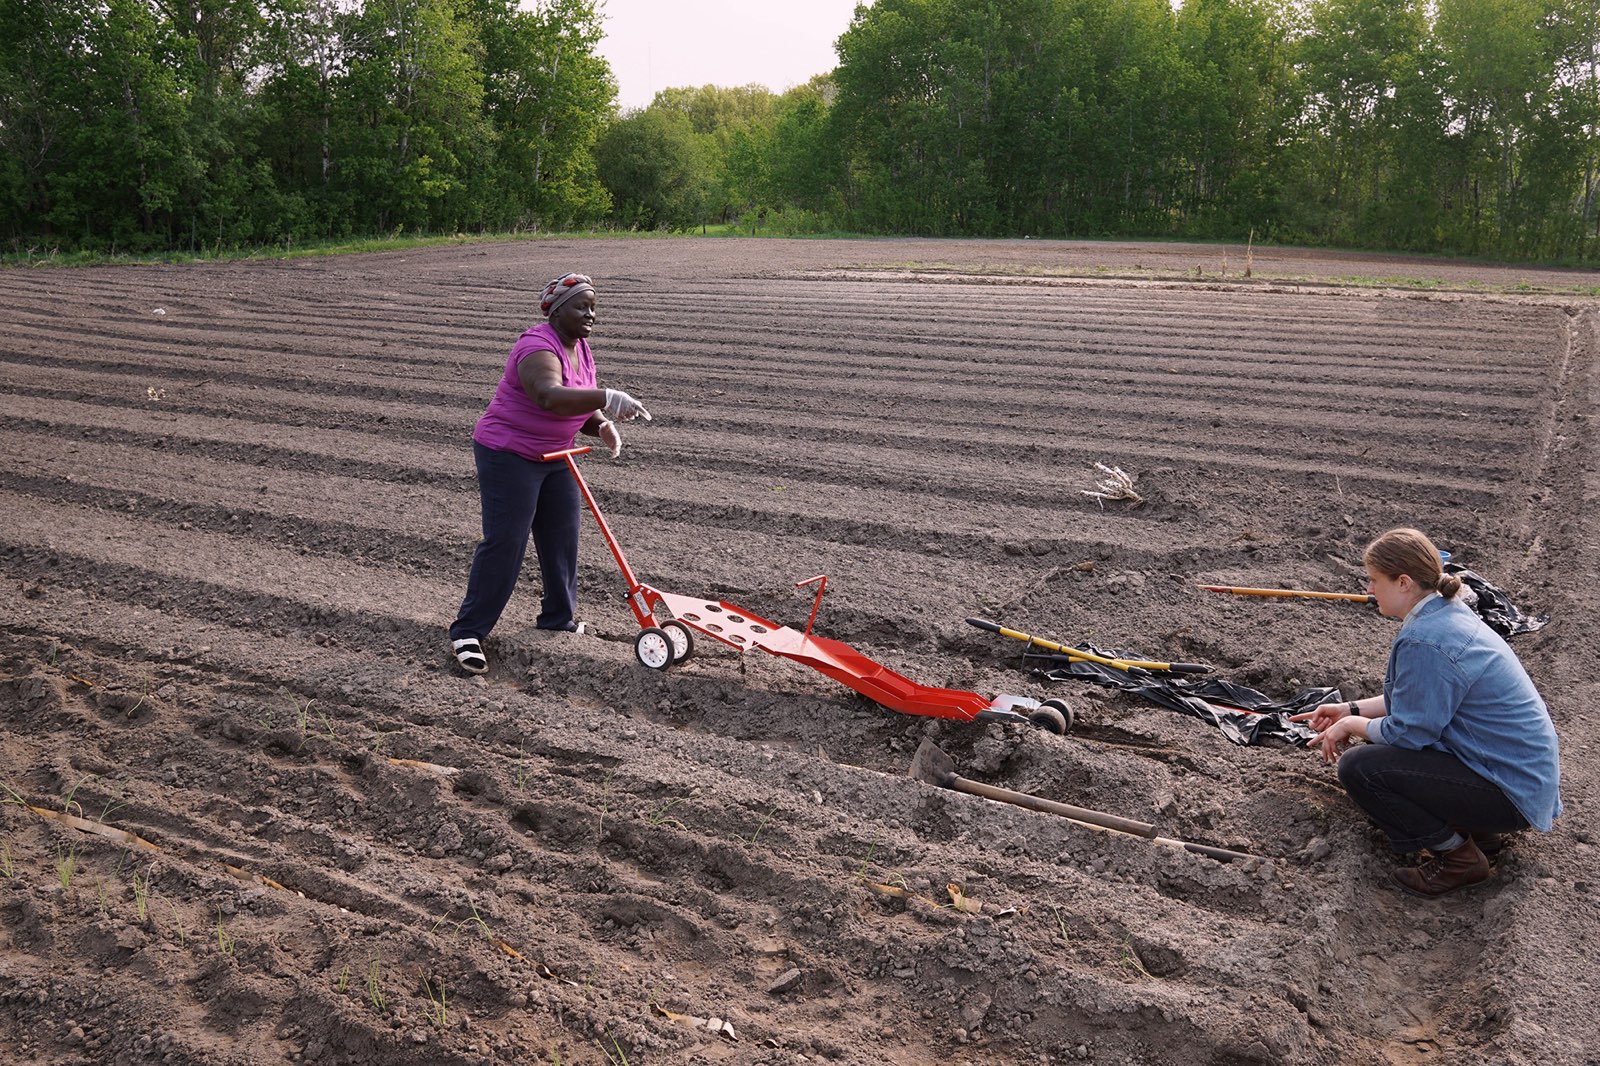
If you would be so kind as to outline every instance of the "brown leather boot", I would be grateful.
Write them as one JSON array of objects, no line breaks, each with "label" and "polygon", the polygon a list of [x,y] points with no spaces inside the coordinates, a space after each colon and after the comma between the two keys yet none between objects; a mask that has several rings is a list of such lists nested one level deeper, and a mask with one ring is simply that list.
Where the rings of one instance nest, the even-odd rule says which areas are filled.
[{"label": "brown leather boot", "polygon": [[1452,826],[1453,830],[1464,837],[1471,837],[1485,856],[1492,860],[1502,852],[1512,847],[1515,841],[1515,834],[1509,833],[1493,833],[1471,832],[1459,826]]},{"label": "brown leather boot", "polygon": [[1471,837],[1467,837],[1465,843],[1455,849],[1438,854],[1416,867],[1397,870],[1392,875],[1401,889],[1413,895],[1430,898],[1439,896],[1484,882],[1491,876],[1491,868],[1487,859]]},{"label": "brown leather boot", "polygon": [[1492,859],[1511,847],[1513,843],[1513,836],[1509,834],[1491,833],[1473,835],[1472,838],[1486,857]]}]

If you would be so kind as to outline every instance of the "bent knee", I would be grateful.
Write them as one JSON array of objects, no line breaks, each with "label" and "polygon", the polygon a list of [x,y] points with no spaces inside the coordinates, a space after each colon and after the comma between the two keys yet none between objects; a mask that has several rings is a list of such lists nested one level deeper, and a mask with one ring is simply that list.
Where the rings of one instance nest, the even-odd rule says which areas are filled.
[{"label": "bent knee", "polygon": [[1365,782],[1369,771],[1383,759],[1384,754],[1378,746],[1370,744],[1360,744],[1352,747],[1341,754],[1336,764],[1337,777],[1348,790],[1354,781]]}]

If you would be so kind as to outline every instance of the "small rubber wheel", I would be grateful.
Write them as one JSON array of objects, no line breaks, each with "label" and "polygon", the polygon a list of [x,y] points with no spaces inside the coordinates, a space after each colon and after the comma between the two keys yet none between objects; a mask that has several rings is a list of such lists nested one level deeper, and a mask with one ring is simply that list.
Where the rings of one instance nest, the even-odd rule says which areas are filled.
[{"label": "small rubber wheel", "polygon": [[694,641],[691,631],[687,625],[676,620],[669,620],[661,623],[659,628],[667,633],[673,646],[672,655],[673,664],[682,662],[692,654],[694,647]]},{"label": "small rubber wheel", "polygon": [[673,661],[673,640],[664,630],[654,627],[648,627],[641,630],[636,638],[635,645],[636,656],[643,665],[654,670],[665,670]]},{"label": "small rubber wheel", "polygon": [[1028,714],[1029,722],[1035,727],[1060,735],[1065,735],[1071,728],[1074,723],[1074,715],[1070,708],[1060,699],[1045,700],[1040,707]]}]

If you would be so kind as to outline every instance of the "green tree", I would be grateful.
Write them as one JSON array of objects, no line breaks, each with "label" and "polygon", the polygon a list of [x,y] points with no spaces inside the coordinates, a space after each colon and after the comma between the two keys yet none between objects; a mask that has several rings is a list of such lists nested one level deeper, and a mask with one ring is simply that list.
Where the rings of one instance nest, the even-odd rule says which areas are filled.
[{"label": "green tree", "polygon": [[[1300,182],[1292,202],[1299,205],[1290,232],[1348,243],[1370,240],[1376,229],[1392,227],[1389,239],[1421,247],[1438,224],[1422,193],[1431,193],[1445,126],[1438,96],[1426,77],[1428,24],[1422,0],[1403,0],[1394,4],[1373,4],[1366,0],[1314,0],[1309,12],[1309,31],[1298,40],[1295,52],[1306,100],[1296,157]],[[1399,217],[1384,206],[1393,198],[1408,207]]]},{"label": "green tree", "polygon": [[251,77],[256,73],[268,22],[256,0],[149,0],[150,6],[175,43],[178,78],[187,101],[185,137],[197,165],[181,189],[176,213],[186,225],[189,246],[205,243],[230,244],[275,236],[275,180],[269,168],[260,163],[255,146],[255,102]]},{"label": "green tree", "polygon": [[611,207],[594,165],[593,148],[614,113],[615,81],[607,63],[596,52],[603,30],[594,0],[544,0],[532,10],[521,10],[514,0],[478,0],[475,12],[485,44],[485,115],[498,134],[496,159],[499,187],[503,194],[501,224],[564,224],[597,220]]},{"label": "green tree", "polygon": [[842,209],[846,176],[845,156],[830,107],[836,91],[831,75],[819,75],[805,85],[790,89],[777,100],[770,138],[756,149],[760,152],[759,169],[752,168],[766,186],[760,202],[773,206],[791,204],[823,217]]},{"label": "green tree", "polygon": [[0,204],[7,238],[18,243],[31,238],[56,239],[55,186],[58,173],[68,160],[67,150],[85,100],[80,72],[86,54],[81,42],[87,12],[66,4],[34,3],[29,0],[0,0]]},{"label": "green tree", "polygon": [[1175,145],[1184,81],[1167,0],[1018,0],[963,3],[956,0],[884,0],[862,9],[841,39],[834,119],[850,158],[851,207],[866,225],[900,231],[943,233],[1098,233],[1169,227],[1180,167]]},{"label": "green tree", "polygon": [[1291,61],[1285,13],[1277,0],[1185,0],[1177,18],[1176,29],[1185,83],[1176,131],[1188,182],[1179,195],[1190,232],[1228,234],[1244,230],[1268,234],[1281,210],[1282,148],[1299,110],[1300,97]]},{"label": "green tree", "polygon": [[60,162],[49,177],[50,222],[91,246],[139,251],[168,245],[185,236],[180,209],[184,196],[203,168],[192,149],[189,118],[192,95],[179,77],[184,47],[141,0],[108,0],[102,5],[75,3],[71,9],[80,20],[67,46],[79,64],[71,85],[62,89],[71,117]]},{"label": "green tree", "polygon": [[[840,61],[834,75],[839,93],[833,112],[852,158],[853,209],[865,226],[894,232],[957,233],[988,221],[994,199],[977,144],[966,133],[968,124],[982,119],[983,42],[974,41],[957,27],[964,11],[958,0],[880,0],[870,8],[858,7],[853,21],[838,42]],[[993,4],[973,9],[980,18],[992,14]]]},{"label": "green tree", "polygon": [[704,221],[711,182],[701,143],[685,114],[648,108],[622,118],[607,129],[595,147],[599,175],[613,199],[616,219],[625,227],[646,229],[661,228],[683,230]]},{"label": "green tree", "polygon": [[496,135],[482,114],[483,76],[480,45],[470,21],[459,16],[452,0],[376,0],[351,17],[341,31],[346,43],[347,71],[339,81],[334,100],[342,143],[334,143],[332,177],[342,201],[337,207],[364,230],[457,228],[479,224],[482,210],[481,162],[491,149]]},{"label": "green tree", "polygon": [[650,105],[651,109],[680,112],[689,120],[691,128],[698,134],[714,138],[725,148],[733,132],[770,122],[773,114],[775,97],[771,91],[759,84],[728,88],[705,84],[699,87],[668,88],[657,92]]},{"label": "green tree", "polygon": [[344,65],[344,43],[339,36],[342,21],[336,0],[286,0],[264,31],[258,62],[262,80],[253,100],[253,138],[259,163],[269,169],[275,183],[274,240],[350,233],[350,221],[340,217],[331,195],[334,164],[335,86]]},{"label": "green tree", "polygon": [[1458,238],[1470,252],[1512,248],[1516,231],[1526,220],[1520,203],[1523,179],[1519,146],[1548,95],[1551,73],[1538,28],[1545,0],[1439,0],[1435,31],[1440,58],[1440,84],[1452,129],[1456,165],[1452,193],[1464,209],[1457,214]]},{"label": "green tree", "polygon": [[682,115],[699,141],[699,156],[706,173],[705,215],[723,222],[757,203],[763,183],[762,152],[770,139],[775,96],[763,86],[755,85],[729,88],[707,85],[696,88],[685,87],[665,89],[657,93],[648,110]]},{"label": "green tree", "polygon": [[[1548,34],[1548,49],[1553,61],[1553,83],[1548,114],[1542,117],[1538,132],[1541,143],[1539,153],[1552,161],[1536,160],[1532,168],[1537,184],[1536,196],[1547,205],[1549,254],[1593,258],[1600,252],[1600,7],[1589,0],[1556,0],[1544,25]],[[1555,141],[1559,149],[1543,147]]]},{"label": "green tree", "polygon": [[1600,16],[1593,4],[1562,0],[1440,0],[1435,28],[1440,86],[1450,123],[1451,168],[1441,191],[1455,207],[1450,216],[1452,242],[1469,250],[1514,256],[1583,254],[1593,208],[1596,141],[1600,133],[1600,92],[1595,65],[1600,58]]}]

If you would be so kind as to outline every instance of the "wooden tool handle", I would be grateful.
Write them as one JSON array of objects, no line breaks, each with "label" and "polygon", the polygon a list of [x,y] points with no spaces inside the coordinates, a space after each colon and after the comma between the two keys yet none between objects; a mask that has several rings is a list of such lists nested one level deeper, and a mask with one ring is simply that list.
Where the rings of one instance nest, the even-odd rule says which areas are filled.
[{"label": "wooden tool handle", "polygon": [[954,775],[947,784],[954,790],[1043,812],[1056,814],[1081,822],[1149,839],[1155,837],[1156,831],[1152,824],[1103,813],[969,780]]},{"label": "wooden tool handle", "polygon": [[1212,592],[1261,597],[1323,599],[1367,603],[1376,603],[1375,597],[1363,594],[1338,593],[1315,591],[1203,585],[1197,585],[1199,589]]},{"label": "wooden tool handle", "polygon": [[1158,843],[1179,846],[1190,852],[1204,855],[1220,861],[1227,862],[1261,857],[1228,849],[1165,837],[1155,837],[1154,841]]}]

